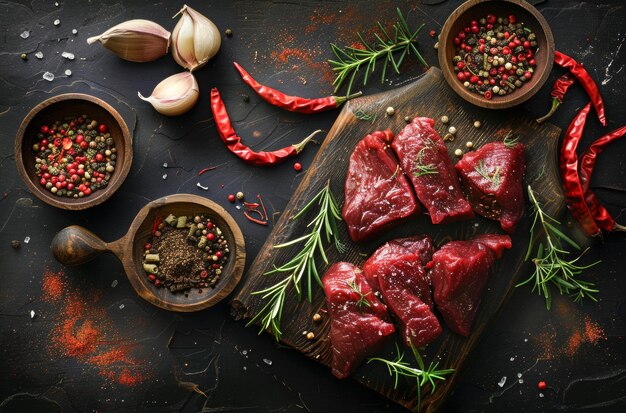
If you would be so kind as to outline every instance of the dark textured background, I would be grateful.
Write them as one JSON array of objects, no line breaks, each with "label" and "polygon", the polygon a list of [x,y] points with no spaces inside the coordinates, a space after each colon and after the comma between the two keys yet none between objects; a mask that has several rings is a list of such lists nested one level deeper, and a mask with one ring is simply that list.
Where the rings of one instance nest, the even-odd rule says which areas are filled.
[{"label": "dark textured background", "polygon": [[[225,198],[230,192],[262,193],[271,213],[280,213],[304,174],[292,170],[293,161],[270,169],[250,168],[228,153],[218,138],[209,110],[209,88],[219,86],[239,133],[255,148],[275,148],[296,142],[316,128],[330,129],[337,112],[311,116],[291,114],[272,108],[250,92],[231,66],[235,59],[260,80],[294,95],[319,96],[331,93],[332,74],[325,62],[331,56],[329,43],[353,44],[357,29],[369,34],[376,20],[393,21],[396,6],[406,12],[410,24],[427,23],[418,40],[428,62],[437,65],[434,41],[426,32],[439,29],[459,1],[372,1],[282,2],[278,1],[188,2],[224,29],[231,28],[235,36],[223,39],[221,52],[196,74],[202,95],[194,110],[178,118],[163,118],[135,96],[138,90],[147,95],[160,80],[181,70],[169,56],[145,65],[122,61],[97,45],[87,46],[85,39],[129,18],[148,18],[171,30],[176,22],[171,19],[183,3],[130,1],[36,1],[28,2],[0,2],[0,401],[0,411],[124,412],[129,411],[295,411],[404,411],[395,405],[350,380],[337,381],[327,369],[289,349],[278,347],[270,337],[231,319],[227,303],[196,314],[176,314],[154,308],[136,296],[114,256],[107,255],[79,268],[64,268],[53,260],[48,247],[55,232],[72,223],[86,226],[107,241],[122,237],[138,210],[150,200],[172,193],[195,193],[216,200],[232,213],[245,233],[249,265],[272,228],[253,225]],[[558,296],[552,311],[546,311],[542,299],[525,287],[517,290],[466,365],[443,411],[623,411],[626,407],[626,319],[625,236],[619,233],[591,246],[588,259],[603,259],[602,264],[585,273],[601,290],[598,303],[586,302],[582,307]],[[26,190],[17,173],[12,152],[15,132],[28,110],[47,97],[66,92],[87,92],[108,101],[122,114],[134,134],[135,160],[123,187],[104,204],[83,212],[61,211],[42,203]],[[537,5],[552,27],[558,49],[582,61],[600,86],[607,106],[608,127],[603,129],[591,115],[582,146],[624,123],[624,10],[622,1],[578,2],[547,0]],[[103,332],[96,353],[125,348],[126,362],[103,368],[84,358],[61,354],[56,343],[71,299],[84,304],[78,325],[93,324]],[[625,206],[626,142],[619,142],[603,155],[591,184],[616,216]],[[399,76],[389,76],[383,85],[374,80],[361,89],[367,93],[386,90],[417,78],[423,71],[414,59],[407,59]],[[587,99],[581,87],[574,87],[552,122],[563,128]],[[53,301],[42,294],[43,273],[60,271],[66,290],[63,300]],[[539,117],[548,110],[550,86],[557,69],[545,87],[521,108]],[[317,148],[312,145],[297,158],[307,170]],[[8,245],[11,239],[23,240],[28,235],[32,240],[15,251]],[[585,324],[602,334],[598,340],[585,339]],[[119,377],[125,370],[138,379],[136,383],[120,383]],[[536,383],[545,379],[550,387],[541,398]],[[214,165],[217,169],[197,178],[200,168]],[[45,70],[57,75],[52,83],[41,78]],[[63,50],[77,55],[73,62],[60,57]],[[195,383],[207,397],[189,390]],[[197,181],[210,187],[208,193],[197,188]],[[31,31],[27,40],[18,36],[25,30]],[[497,384],[504,375],[508,378],[502,388]],[[21,61],[20,53],[28,53],[28,61]],[[42,50],[42,61],[33,55]]]}]

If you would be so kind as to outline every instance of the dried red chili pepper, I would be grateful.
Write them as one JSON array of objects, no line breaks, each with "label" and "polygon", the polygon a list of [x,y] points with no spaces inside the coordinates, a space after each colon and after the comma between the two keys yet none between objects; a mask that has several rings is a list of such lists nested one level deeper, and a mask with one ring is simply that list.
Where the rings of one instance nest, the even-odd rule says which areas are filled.
[{"label": "dried red chili pepper", "polygon": [[600,92],[596,84],[584,67],[574,59],[556,50],[554,59],[555,63],[564,68],[568,69],[581,84],[587,93],[596,110],[599,119],[602,125],[606,127],[606,119],[604,105]]},{"label": "dried red chili pepper", "polygon": [[256,210],[243,211],[245,217],[252,222],[262,225],[266,225],[268,224],[267,221],[263,221],[255,218],[248,214],[250,213],[247,212],[256,212],[262,215],[261,211],[254,209]]},{"label": "dried red chili pepper", "polygon": [[550,110],[547,114],[540,118],[536,119],[537,123],[542,123],[553,115],[561,104],[563,103],[564,97],[568,90],[570,86],[574,83],[576,79],[571,73],[567,72],[555,80],[551,94],[552,98],[552,105]]},{"label": "dried red chili pepper", "polygon": [[204,168],[198,172],[198,176],[200,176],[205,173],[209,171],[214,170],[218,167],[215,166],[211,166],[211,167]]},{"label": "dried red chili pepper", "polygon": [[576,152],[577,146],[582,136],[586,119],[591,107],[591,102],[584,107],[571,123],[566,131],[560,154],[560,166],[567,207],[574,218],[580,223],[583,230],[588,236],[595,236],[601,234],[601,230],[596,223],[586,203],[578,172],[578,157]]},{"label": "dried red chili pepper", "polygon": [[346,96],[331,96],[314,99],[310,99],[294,96],[287,95],[279,91],[259,83],[246,71],[237,63],[232,62],[246,84],[247,84],[264,100],[273,105],[292,112],[311,114],[329,110],[336,109],[348,100],[359,96],[363,93],[359,92]]},{"label": "dried red chili pepper", "polygon": [[157,216],[153,224],[152,231],[152,235],[154,236],[158,228],[158,227],[162,221],[161,217],[159,216]]},{"label": "dried red chili pepper", "polygon": [[211,106],[214,118],[220,137],[230,151],[241,159],[246,163],[258,166],[269,166],[281,163],[287,159],[300,153],[305,146],[320,130],[315,131],[301,142],[284,148],[269,152],[264,151],[256,152],[250,148],[241,143],[241,137],[238,136],[233,128],[224,104],[217,88],[211,89]]},{"label": "dried red chili pepper", "polygon": [[622,137],[626,134],[626,126],[621,127],[598,139],[585,151],[580,160],[579,171],[579,175],[586,202],[598,226],[607,231],[626,231],[626,227],[617,223],[595,195],[589,188],[590,180],[597,160],[597,156],[603,152],[606,147],[612,142]]}]

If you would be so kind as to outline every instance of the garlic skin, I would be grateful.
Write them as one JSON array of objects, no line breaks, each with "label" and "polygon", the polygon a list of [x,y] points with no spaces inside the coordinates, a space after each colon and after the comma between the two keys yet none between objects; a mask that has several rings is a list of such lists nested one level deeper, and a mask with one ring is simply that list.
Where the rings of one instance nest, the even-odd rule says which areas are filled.
[{"label": "garlic skin", "polygon": [[202,67],[218,52],[221,45],[221,36],[219,30],[213,22],[189,6],[185,5],[174,17],[181,16],[172,33],[172,53],[173,57],[177,63],[186,69],[192,71]]},{"label": "garlic skin", "polygon": [[184,72],[170,76],[160,82],[155,88],[149,97],[143,97],[138,91],[138,96],[143,100],[148,102],[160,113],[167,116],[178,116],[190,110],[196,103],[199,97],[199,89],[197,81],[191,72]]},{"label": "garlic skin", "polygon": [[87,41],[88,45],[98,41],[105,47],[122,59],[134,62],[146,62],[155,60],[167,54],[171,35],[167,30],[158,24],[149,20],[135,19],[118,24],[98,36],[90,37]]}]

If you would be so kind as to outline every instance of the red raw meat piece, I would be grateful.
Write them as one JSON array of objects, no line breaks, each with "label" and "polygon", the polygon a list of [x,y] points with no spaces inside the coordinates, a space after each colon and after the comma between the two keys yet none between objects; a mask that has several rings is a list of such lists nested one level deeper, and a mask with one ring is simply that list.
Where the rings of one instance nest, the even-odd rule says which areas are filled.
[{"label": "red raw meat piece", "polygon": [[349,234],[354,242],[361,241],[391,226],[399,223],[402,219],[419,212],[419,206],[408,181],[401,169],[394,153],[390,146],[393,139],[393,133],[389,130],[373,132],[358,143],[351,156],[345,183],[345,198],[342,215],[348,227]]},{"label": "red raw meat piece", "polygon": [[463,196],[456,172],[448,155],[444,141],[434,129],[434,120],[429,118],[417,117],[399,133],[393,141],[392,146],[400,160],[400,164],[411,181],[420,202],[425,206],[429,213],[433,224],[447,223],[470,218],[474,216],[471,206]]},{"label": "red raw meat piece", "polygon": [[333,374],[339,378],[348,377],[364,358],[380,349],[388,335],[392,334],[395,330],[393,324],[389,322],[386,307],[376,296],[363,276],[362,271],[351,263],[340,262],[332,265],[323,276],[322,280],[326,297],[326,303],[331,320],[330,333],[330,339],[332,347],[332,361],[331,366]]},{"label": "red raw meat piece", "polygon": [[438,309],[449,328],[460,335],[468,336],[480,302],[483,289],[488,277],[489,271],[495,260],[501,256],[503,250],[511,247],[511,240],[508,235],[486,234],[467,241],[450,241],[433,254],[433,259],[428,265],[434,288],[434,299]]},{"label": "red raw meat piece", "polygon": [[416,348],[420,348],[434,340],[441,332],[441,327],[436,317],[432,312],[431,285],[430,277],[426,273],[424,267],[431,258],[434,250],[430,236],[419,236],[408,238],[393,240],[380,247],[365,263],[363,269],[366,278],[372,282],[378,281],[379,287],[385,302],[396,316],[399,322],[405,343]]},{"label": "red raw meat piece", "polygon": [[503,230],[513,233],[524,212],[524,194],[522,182],[525,168],[524,144],[518,143],[512,146],[508,146],[501,142],[495,142],[484,145],[479,149],[465,154],[455,167],[461,178],[463,189],[476,213],[493,220],[499,221]]}]

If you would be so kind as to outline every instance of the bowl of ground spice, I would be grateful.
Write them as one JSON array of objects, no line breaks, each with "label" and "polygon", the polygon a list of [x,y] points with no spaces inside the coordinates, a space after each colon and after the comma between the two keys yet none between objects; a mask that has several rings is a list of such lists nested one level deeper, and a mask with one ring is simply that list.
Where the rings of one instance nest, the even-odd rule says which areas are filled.
[{"label": "bowl of ground spice", "polygon": [[71,210],[81,210],[100,204],[110,197],[122,184],[128,174],[132,161],[132,139],[129,129],[120,114],[111,106],[99,98],[85,94],[71,93],[52,97],[35,106],[23,120],[17,132],[15,143],[15,156],[18,172],[31,192],[44,202],[59,208]]},{"label": "bowl of ground spice", "polygon": [[554,56],[554,39],[548,23],[538,10],[524,0],[469,0],[462,4],[449,16],[442,29],[439,39],[438,57],[441,69],[447,82],[457,94],[470,103],[484,108],[497,109],[509,108],[522,103],[532,97],[547,81],[553,64]]},{"label": "bowl of ground spice", "polygon": [[228,212],[215,202],[199,196],[187,194],[178,194],[164,197],[151,202],[141,209],[133,221],[126,235],[119,240],[106,243],[87,229],[77,226],[70,226],[60,231],[52,241],[51,250],[57,261],[67,265],[78,265],[88,262],[104,252],[114,253],[122,263],[131,285],[142,298],[161,308],[174,311],[189,312],[205,309],[218,303],[232,292],[241,279],[245,264],[245,242],[239,226]]}]

